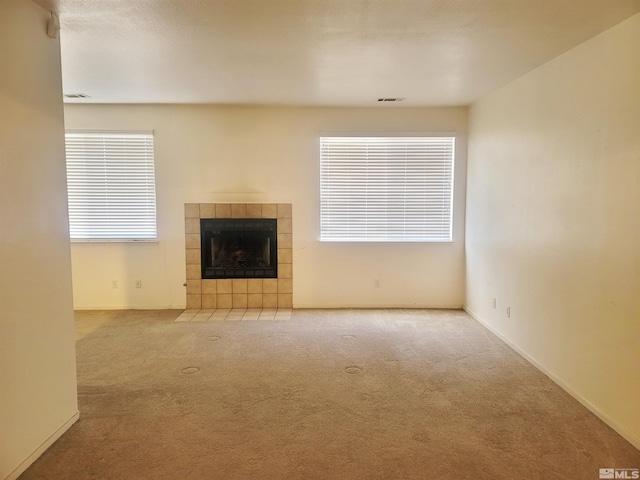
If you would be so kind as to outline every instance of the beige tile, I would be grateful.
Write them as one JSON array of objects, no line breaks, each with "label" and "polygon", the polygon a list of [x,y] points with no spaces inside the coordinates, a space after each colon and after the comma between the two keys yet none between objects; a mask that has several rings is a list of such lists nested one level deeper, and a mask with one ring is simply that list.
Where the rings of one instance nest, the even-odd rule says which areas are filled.
[{"label": "beige tile", "polygon": [[275,318],[275,314],[262,313],[259,317],[259,320],[274,320]]},{"label": "beige tile", "polygon": [[242,320],[258,320],[259,318],[259,314],[245,314],[242,318]]},{"label": "beige tile", "polygon": [[193,295],[188,295],[186,296],[187,304],[187,309],[200,309],[201,307],[201,297],[198,293],[197,295],[191,294]]},{"label": "beige tile", "polygon": [[261,279],[248,279],[247,286],[247,292],[251,294],[261,294],[263,290],[262,286],[263,284],[263,280]]},{"label": "beige tile", "polygon": [[201,277],[201,266],[198,262],[198,264],[190,264],[186,265],[186,276],[187,280],[194,279],[200,279]]},{"label": "beige tile", "polygon": [[291,264],[292,262],[292,249],[290,248],[279,248],[278,251],[278,263],[281,264]]},{"label": "beige tile", "polygon": [[189,265],[196,265],[200,266],[201,264],[201,251],[198,247],[198,249],[186,249],[186,264]]},{"label": "beige tile", "polygon": [[246,294],[247,292],[248,286],[247,279],[233,279],[232,282],[232,293],[235,294]]},{"label": "beige tile", "polygon": [[231,294],[232,292],[232,280],[230,279],[221,279],[217,280],[217,293],[220,294]]},{"label": "beige tile", "polygon": [[278,295],[276,294],[263,294],[263,308],[277,308],[278,304]]},{"label": "beige tile", "polygon": [[203,279],[202,282],[202,286],[201,293],[204,294],[216,294],[217,292],[217,280],[213,279]]},{"label": "beige tile", "polygon": [[292,217],[292,205],[290,204],[277,204],[277,218],[281,219],[282,218],[291,219]]},{"label": "beige tile", "polygon": [[185,205],[185,218],[196,218],[196,219],[200,218],[199,208],[199,204],[187,203]]},{"label": "beige tile", "polygon": [[279,278],[278,281],[278,294],[284,294],[282,293],[288,294],[292,293],[293,289],[293,286],[292,279]]},{"label": "beige tile", "polygon": [[247,304],[248,308],[262,308],[263,304],[263,296],[260,292],[259,294],[250,293],[246,296],[248,297]]},{"label": "beige tile", "polygon": [[245,293],[239,293],[241,294],[234,293],[232,296],[232,308],[235,309],[246,309],[248,305],[248,295]]},{"label": "beige tile", "polygon": [[188,295],[202,294],[201,293],[201,280],[188,280],[187,283],[186,291]]},{"label": "beige tile", "polygon": [[217,295],[215,294],[203,294],[201,298],[201,307],[204,309],[216,309],[217,307]]},{"label": "beige tile", "polygon": [[277,293],[277,284],[278,280],[276,279],[263,279],[263,293],[266,294],[272,294]]},{"label": "beige tile", "polygon": [[188,234],[200,234],[200,221],[199,219],[195,219],[187,218],[189,219],[185,219],[185,233]]},{"label": "beige tile", "polygon": [[217,308],[220,309],[231,309],[232,307],[232,296],[229,292],[229,294],[218,294],[217,297]]},{"label": "beige tile", "polygon": [[231,218],[231,208],[230,204],[215,204],[216,208],[215,209],[216,214],[216,218]]},{"label": "beige tile", "polygon": [[278,308],[291,308],[292,306],[292,294],[279,294],[277,295],[278,299],[277,300]]},{"label": "beige tile", "polygon": [[199,234],[186,234],[185,237],[185,244],[186,248],[199,248],[201,247],[200,236]]},{"label": "beige tile", "polygon": [[262,204],[262,218],[277,218],[277,205],[275,204]]},{"label": "beige tile", "polygon": [[176,320],[174,320],[178,322],[189,321],[199,312],[199,309],[186,309]]},{"label": "beige tile", "polygon": [[231,313],[224,319],[227,321],[241,321],[244,315],[245,314],[239,313],[241,314],[235,313]]},{"label": "beige tile", "polygon": [[224,309],[217,308],[212,314],[212,317],[215,317],[224,318],[229,314],[230,310],[230,308]]},{"label": "beige tile", "polygon": [[277,222],[277,229],[278,233],[287,234],[291,234],[292,232],[292,220],[290,219],[281,219],[279,218]]},{"label": "beige tile", "polygon": [[207,321],[213,312],[215,310],[211,309],[202,309],[193,317],[192,321]]},{"label": "beige tile", "polygon": [[282,234],[278,233],[277,237],[278,244],[278,248],[281,249],[288,248],[292,248],[292,235],[290,234]]},{"label": "beige tile", "polygon": [[262,204],[247,204],[246,207],[247,207],[246,218],[261,218],[262,216]]},{"label": "beige tile", "polygon": [[245,204],[231,204],[231,218],[247,218],[247,205]]},{"label": "beige tile", "polygon": [[278,267],[278,275],[279,279],[291,279],[292,277],[292,264],[280,264]]},{"label": "beige tile", "polygon": [[205,204],[201,204],[199,205],[200,209],[200,218],[216,218],[216,215],[215,204],[211,203],[207,203]]}]

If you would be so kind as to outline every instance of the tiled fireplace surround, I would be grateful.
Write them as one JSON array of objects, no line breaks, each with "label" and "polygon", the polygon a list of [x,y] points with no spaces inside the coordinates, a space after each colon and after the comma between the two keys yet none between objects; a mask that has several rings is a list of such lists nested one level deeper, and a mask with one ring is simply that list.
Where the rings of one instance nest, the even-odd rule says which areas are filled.
[{"label": "tiled fireplace surround", "polygon": [[[292,204],[267,204],[251,203],[247,204],[225,203],[186,203],[185,211],[186,279],[187,277],[186,300],[187,309],[207,309],[292,308],[293,281],[292,270]],[[277,218],[278,266],[278,279],[201,279],[201,257],[200,218]]]}]

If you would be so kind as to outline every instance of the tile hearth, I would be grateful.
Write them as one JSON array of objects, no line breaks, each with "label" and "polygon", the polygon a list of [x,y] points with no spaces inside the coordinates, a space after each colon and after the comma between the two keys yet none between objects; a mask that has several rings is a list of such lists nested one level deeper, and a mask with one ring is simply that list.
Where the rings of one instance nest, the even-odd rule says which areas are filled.
[{"label": "tile hearth", "polygon": [[199,309],[187,309],[174,321],[179,322],[197,322],[216,321],[263,320],[287,320],[291,319],[292,313],[292,309]]}]

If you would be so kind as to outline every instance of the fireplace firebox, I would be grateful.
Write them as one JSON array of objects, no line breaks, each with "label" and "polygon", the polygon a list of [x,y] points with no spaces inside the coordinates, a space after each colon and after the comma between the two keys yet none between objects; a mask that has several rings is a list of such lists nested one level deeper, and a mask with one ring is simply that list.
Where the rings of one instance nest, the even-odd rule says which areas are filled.
[{"label": "fireplace firebox", "polygon": [[200,218],[201,244],[201,263],[203,279],[237,278],[277,278],[277,219]]}]

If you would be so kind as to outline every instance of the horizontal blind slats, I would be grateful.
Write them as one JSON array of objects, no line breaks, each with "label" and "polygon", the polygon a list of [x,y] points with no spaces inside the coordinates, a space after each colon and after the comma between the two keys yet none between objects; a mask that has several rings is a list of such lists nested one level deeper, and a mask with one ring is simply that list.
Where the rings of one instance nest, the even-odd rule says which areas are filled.
[{"label": "horizontal blind slats", "polygon": [[321,240],[342,241],[450,241],[452,237],[452,210],[454,143],[454,137],[322,137],[321,142]]},{"label": "horizontal blind slats", "polygon": [[71,239],[94,240],[134,240],[139,239],[150,240],[157,239],[155,177],[152,132],[83,132],[67,131],[66,136],[66,157],[70,231]]}]

